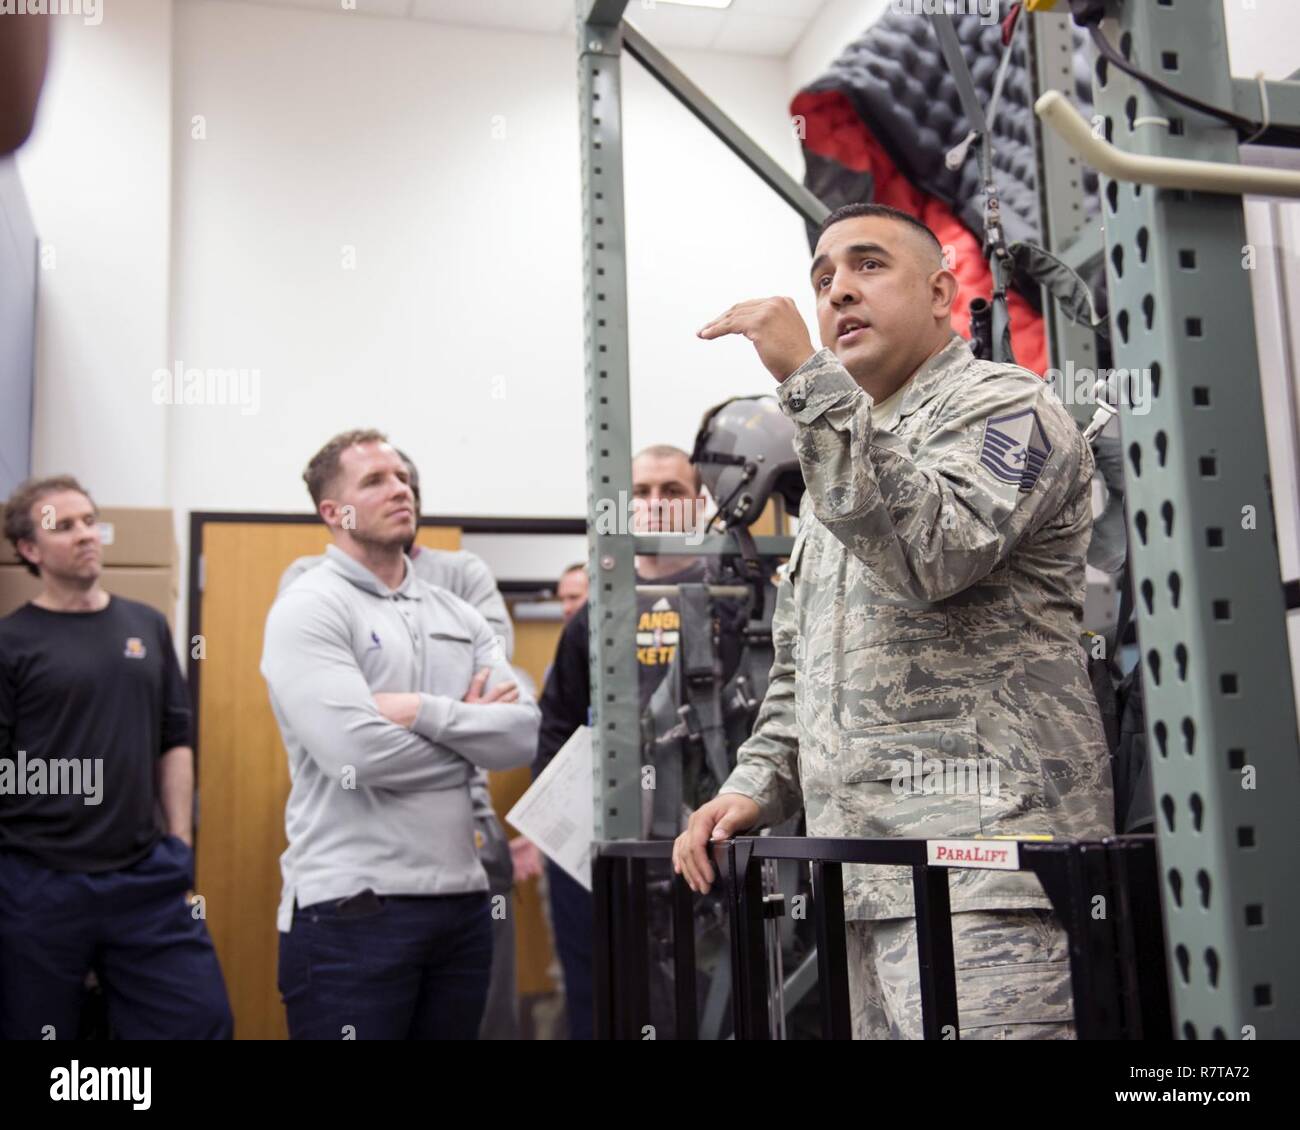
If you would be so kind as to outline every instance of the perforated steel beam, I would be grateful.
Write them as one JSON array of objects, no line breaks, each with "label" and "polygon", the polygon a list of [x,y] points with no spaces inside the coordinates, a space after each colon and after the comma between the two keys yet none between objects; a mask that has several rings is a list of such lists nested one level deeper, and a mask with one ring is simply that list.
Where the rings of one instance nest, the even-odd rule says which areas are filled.
[{"label": "perforated steel beam", "polygon": [[[628,0],[576,0],[583,197],[586,425],[587,429],[590,671],[596,840],[632,839],[641,836],[640,700],[634,643],[636,630],[635,552],[705,555],[736,551],[732,536],[710,536],[691,546],[682,537],[637,537],[620,524],[598,522],[598,514],[624,515],[631,492],[631,448],[621,101],[621,62],[627,26],[620,21]],[[826,214],[824,206],[787,174],[650,44],[634,32],[641,62],[805,219]],[[760,553],[788,555],[793,539],[789,537],[757,538]]]},{"label": "perforated steel beam", "polygon": [[[1084,265],[1078,253],[1094,246],[1101,251],[1101,235],[1095,218],[1090,229],[1084,207],[1085,197],[1082,164],[1055,133],[1047,129],[1035,118],[1035,149],[1042,246],[1069,262],[1077,270]],[[1034,14],[1026,29],[1035,99],[1047,90],[1057,89],[1072,97],[1075,88],[1073,36],[1068,12]],[[1050,367],[1064,371],[1070,361],[1078,368],[1097,369],[1096,335],[1090,330],[1069,320],[1044,288],[1043,306]],[[1084,424],[1092,415],[1092,404],[1067,404],[1074,417]]]},{"label": "perforated steel beam", "polygon": [[[1300,810],[1300,758],[1271,502],[1242,203],[1239,199],[1102,181],[1112,341],[1116,366],[1143,373],[1150,393],[1149,411],[1122,408],[1131,553],[1157,813],[1164,910],[1177,1035],[1186,1038],[1295,1037],[1300,1034],[1300,969],[1294,951],[1300,925],[1296,812]],[[1103,30],[1118,50],[1144,70],[1213,105],[1234,105],[1221,0],[1111,0]],[[1141,82],[1100,61],[1095,67],[1095,102],[1112,143],[1131,152],[1235,163],[1239,157],[1233,130],[1148,91]]]},{"label": "perforated steel beam", "polygon": [[582,160],[589,548],[589,629],[596,840],[631,838],[641,835],[640,753],[638,715],[639,694],[635,655],[636,601],[633,540],[630,534],[590,520],[613,506],[617,515],[631,496],[631,453],[620,68],[621,35],[616,18],[611,26],[581,21],[589,3],[579,0],[579,75]]}]

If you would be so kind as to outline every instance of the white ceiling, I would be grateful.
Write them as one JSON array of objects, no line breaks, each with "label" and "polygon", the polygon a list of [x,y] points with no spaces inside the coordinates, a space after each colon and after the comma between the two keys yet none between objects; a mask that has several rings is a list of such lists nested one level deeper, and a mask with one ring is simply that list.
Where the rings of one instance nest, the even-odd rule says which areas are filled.
[{"label": "white ceiling", "polygon": [[[795,46],[826,0],[733,0],[726,10],[694,8],[657,0],[628,0],[626,15],[656,45],[665,48],[708,49],[726,52],[782,57]],[[356,13],[414,19],[427,22],[543,33],[571,33],[575,25],[575,0],[355,0]],[[250,3],[342,13],[343,0],[243,0]]]}]

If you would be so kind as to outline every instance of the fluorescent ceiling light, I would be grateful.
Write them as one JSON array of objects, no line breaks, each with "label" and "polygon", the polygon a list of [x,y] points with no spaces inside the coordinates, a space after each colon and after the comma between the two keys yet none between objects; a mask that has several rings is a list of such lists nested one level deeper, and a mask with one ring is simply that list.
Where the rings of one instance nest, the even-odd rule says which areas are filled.
[{"label": "fluorescent ceiling light", "polygon": [[668,4],[713,9],[727,9],[733,0],[642,0],[642,7],[651,9],[659,4]]}]

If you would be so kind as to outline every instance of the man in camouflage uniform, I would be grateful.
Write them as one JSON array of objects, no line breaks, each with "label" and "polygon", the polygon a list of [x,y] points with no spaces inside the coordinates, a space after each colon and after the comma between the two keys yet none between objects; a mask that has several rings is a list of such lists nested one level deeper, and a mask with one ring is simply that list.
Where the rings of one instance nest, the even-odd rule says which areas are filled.
[{"label": "man in camouflage uniform", "polygon": [[[1087,840],[1113,831],[1107,748],[1079,642],[1091,516],[1092,455],[1072,419],[1040,378],[1014,365],[978,361],[949,323],[957,285],[930,230],[903,213],[874,205],[852,205],[827,217],[811,270],[823,349],[817,352],[791,299],[742,302],[699,332],[705,339],[743,333],[778,381],[782,410],[798,424],[796,444],[809,500],[781,583],[773,627],[776,657],[760,717],[720,795],[699,809],[674,847],[674,866],[697,891],[712,884],[707,842],[786,819],[804,805],[809,836],[941,838],[1044,835]],[[1036,878],[1018,871],[950,871],[961,1036],[968,1038],[1062,1038],[1074,1034],[1065,937]],[[847,866],[844,876],[852,1009],[857,1038],[920,1037],[916,935],[909,869]],[[937,792],[915,776],[937,765],[967,786]]]}]

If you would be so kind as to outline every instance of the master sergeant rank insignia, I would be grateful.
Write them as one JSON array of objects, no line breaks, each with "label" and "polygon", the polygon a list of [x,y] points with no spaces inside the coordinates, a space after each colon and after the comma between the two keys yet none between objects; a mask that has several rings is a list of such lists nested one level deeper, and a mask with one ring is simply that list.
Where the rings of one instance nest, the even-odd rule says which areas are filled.
[{"label": "master sergeant rank insignia", "polygon": [[1024,409],[1018,413],[987,419],[980,459],[981,464],[1001,482],[1018,485],[1019,492],[1026,493],[1032,490],[1041,474],[1052,449],[1052,445],[1045,435],[1034,409]]}]

